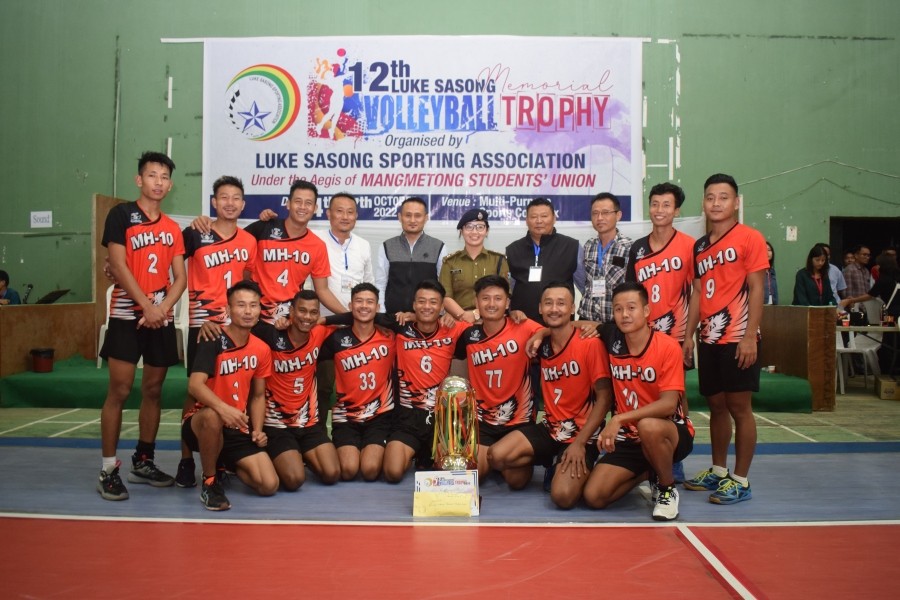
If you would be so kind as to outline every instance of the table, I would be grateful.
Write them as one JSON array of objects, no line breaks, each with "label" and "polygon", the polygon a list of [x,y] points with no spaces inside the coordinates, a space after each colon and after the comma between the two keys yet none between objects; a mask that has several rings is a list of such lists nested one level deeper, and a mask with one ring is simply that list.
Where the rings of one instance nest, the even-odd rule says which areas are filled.
[{"label": "table", "polygon": [[895,325],[891,326],[872,325],[856,326],[848,326],[838,325],[835,329],[839,332],[871,333],[879,333],[900,332],[900,325]]}]

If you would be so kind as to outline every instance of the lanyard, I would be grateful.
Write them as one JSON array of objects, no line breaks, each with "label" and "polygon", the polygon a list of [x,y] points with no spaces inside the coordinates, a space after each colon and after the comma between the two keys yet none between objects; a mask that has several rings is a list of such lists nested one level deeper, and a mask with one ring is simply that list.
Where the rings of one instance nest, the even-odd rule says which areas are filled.
[{"label": "lanyard", "polygon": [[539,245],[534,242],[532,242],[534,250],[534,254],[535,260],[534,266],[538,266],[541,249],[540,245]]},{"label": "lanyard", "polygon": [[615,238],[608,243],[605,249],[602,244],[598,237],[597,252],[597,264],[599,273],[601,274],[604,272],[603,267],[603,262],[606,252],[608,251],[615,241]]},{"label": "lanyard", "polygon": [[340,246],[343,251],[344,255],[345,271],[349,271],[348,250],[350,244],[352,240],[352,236],[348,238],[346,248],[336,237],[329,228],[328,232],[331,238]]}]

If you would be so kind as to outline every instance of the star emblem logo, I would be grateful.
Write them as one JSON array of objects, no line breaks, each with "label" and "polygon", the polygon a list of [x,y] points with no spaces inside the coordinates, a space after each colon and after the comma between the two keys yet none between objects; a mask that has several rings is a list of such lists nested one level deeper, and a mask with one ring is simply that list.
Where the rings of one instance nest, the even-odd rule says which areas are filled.
[{"label": "star emblem logo", "polygon": [[253,101],[249,111],[238,112],[238,115],[245,119],[242,132],[246,132],[248,128],[255,127],[265,131],[266,128],[263,123],[263,119],[269,116],[272,112],[261,112],[255,101]]}]

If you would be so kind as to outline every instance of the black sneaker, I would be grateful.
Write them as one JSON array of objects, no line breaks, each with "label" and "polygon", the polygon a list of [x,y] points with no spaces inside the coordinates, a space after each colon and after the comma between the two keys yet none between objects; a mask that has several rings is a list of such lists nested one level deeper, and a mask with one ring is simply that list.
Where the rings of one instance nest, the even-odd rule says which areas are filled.
[{"label": "black sneaker", "polygon": [[119,475],[119,467],[121,463],[117,462],[115,467],[110,473],[101,470],[96,488],[103,499],[114,501],[126,500],[130,497]]},{"label": "black sneaker", "polygon": [[551,492],[553,478],[554,478],[557,466],[557,463],[554,461],[550,466],[545,468],[545,470],[542,485],[543,491],[547,493]]},{"label": "black sneaker", "polygon": [[206,509],[212,511],[223,511],[231,508],[230,503],[224,493],[220,483],[214,479],[212,484],[203,483],[201,491],[201,501]]},{"label": "black sneaker", "polygon": [[196,480],[195,471],[196,467],[193,458],[182,458],[179,463],[175,479],[175,483],[178,487],[183,488],[195,487],[197,483]]},{"label": "black sneaker", "polygon": [[127,477],[128,481],[132,483],[145,483],[155,487],[167,487],[172,486],[175,482],[174,478],[158,469],[152,460],[145,459],[133,464],[134,465]]}]

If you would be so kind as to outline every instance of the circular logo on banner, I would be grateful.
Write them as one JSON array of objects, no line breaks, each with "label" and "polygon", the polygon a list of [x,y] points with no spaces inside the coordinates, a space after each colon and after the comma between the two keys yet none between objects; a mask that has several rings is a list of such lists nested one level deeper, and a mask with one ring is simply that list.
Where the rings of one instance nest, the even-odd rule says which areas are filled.
[{"label": "circular logo on banner", "polygon": [[289,73],[280,67],[269,64],[259,64],[247,68],[238,73],[230,82],[226,91],[228,113],[228,117],[233,126],[246,138],[257,141],[265,141],[280,136],[292,126],[300,110],[301,97],[297,83]]}]

